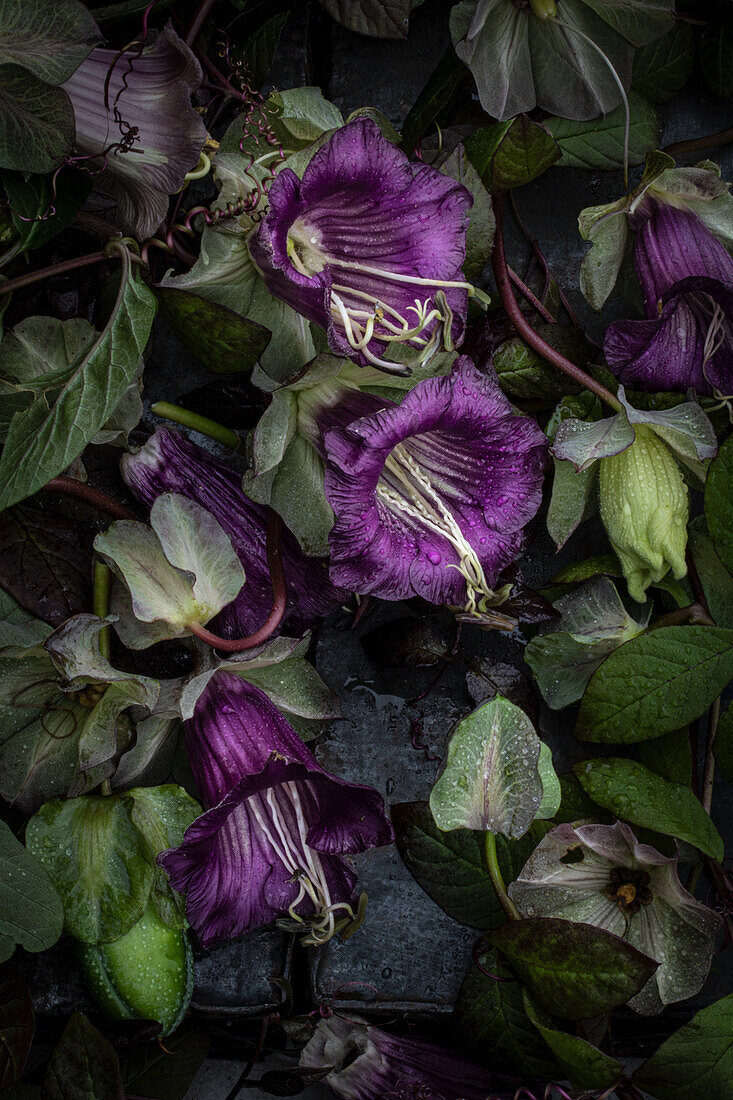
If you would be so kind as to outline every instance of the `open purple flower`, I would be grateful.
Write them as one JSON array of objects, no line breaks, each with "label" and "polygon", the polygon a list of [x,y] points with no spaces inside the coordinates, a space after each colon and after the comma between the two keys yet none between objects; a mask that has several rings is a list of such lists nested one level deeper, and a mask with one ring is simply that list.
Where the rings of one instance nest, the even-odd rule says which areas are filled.
[{"label": "open purple flower", "polygon": [[640,992],[628,1002],[634,1010],[647,1014],[660,1012],[665,1005],[691,996],[699,991],[709,971],[716,935],[721,925],[720,917],[682,888],[677,872],[677,859],[666,857],[650,846],[639,842],[628,825],[618,822],[612,826],[584,823],[558,825],[543,838],[508,891],[523,917],[551,916],[594,925],[622,937],[660,965]]},{"label": "open purple flower", "polygon": [[[457,360],[450,375],[419,382],[398,406],[363,394],[352,397],[350,423],[325,430],[326,494],[336,516],[330,536],[332,581],[353,590],[393,601],[419,595],[433,603],[459,606],[476,615],[502,601],[492,589],[502,569],[518,556],[523,543],[523,528],[533,518],[541,502],[546,439],[534,420],[514,413],[491,368],[481,373],[466,356]],[[367,416],[355,417],[352,412],[362,399]],[[325,414],[338,422],[339,408],[331,408]]]},{"label": "open purple flower", "polygon": [[[124,455],[121,464],[123,478],[138,499],[149,507],[159,495],[172,492],[185,496],[206,508],[229,536],[235,551],[245,569],[246,581],[238,597],[212,620],[211,629],[226,637],[241,637],[255,631],[266,618],[272,604],[272,586],[266,558],[266,509],[249,500],[242,491],[240,475],[175,431],[160,427],[137,453]],[[285,528],[282,541],[282,556],[288,596],[286,619],[296,629],[304,629],[325,617],[348,597],[348,593],[335,587],[329,580],[326,567],[321,561],[303,556],[293,535]]]},{"label": "open purple flower", "polygon": [[122,54],[116,50],[98,48],[93,50],[63,86],[71,99],[75,118],[77,152],[92,162],[96,188],[112,197],[118,205],[123,227],[143,238],[151,236],[166,215],[169,196],[180,189],[187,173],[196,168],[207,134],[206,125],[190,103],[191,92],[199,87],[202,77],[200,66],[188,47],[168,25],[142,51],[133,45]]},{"label": "open purple flower", "polygon": [[187,828],[182,845],[158,857],[176,889],[187,894],[187,918],[205,945],[238,936],[287,913],[296,927],[306,930],[304,943],[325,943],[346,919],[349,924],[356,919],[351,905],[356,875],[341,857],[392,842],[394,835],[380,795],[371,788],[342,781],[328,774],[276,708],[260,690],[232,673],[219,672],[210,680],[185,728],[187,753],[207,812]]},{"label": "open purple flower", "polygon": [[465,187],[426,164],[411,164],[405,154],[385,138],[373,120],[360,118],[341,128],[314,155],[300,180],[290,168],[282,169],[268,191],[269,212],[250,243],[250,252],[271,293],[326,329],[332,350],[363,365],[370,363],[388,371],[403,373],[404,369],[381,358],[395,341],[418,350],[421,363],[442,346],[449,350],[462,341],[468,295],[476,291],[463,280],[467,221],[472,199]]},{"label": "open purple flower", "polygon": [[345,1019],[335,1016],[320,1020],[314,1034],[301,1052],[300,1069],[330,1069],[324,1081],[336,1096],[348,1100],[456,1100],[483,1100],[500,1096],[513,1097],[521,1081],[495,1073],[477,1065],[458,1053],[424,1040],[393,1035],[360,1019]]},{"label": "open purple flower", "polygon": [[606,331],[604,345],[607,362],[624,383],[646,390],[686,390],[692,386],[699,394],[731,394],[733,386],[733,258],[695,213],[666,204],[655,203],[650,217],[641,225],[635,242],[634,263],[643,289],[646,320],[625,320],[612,323]]}]

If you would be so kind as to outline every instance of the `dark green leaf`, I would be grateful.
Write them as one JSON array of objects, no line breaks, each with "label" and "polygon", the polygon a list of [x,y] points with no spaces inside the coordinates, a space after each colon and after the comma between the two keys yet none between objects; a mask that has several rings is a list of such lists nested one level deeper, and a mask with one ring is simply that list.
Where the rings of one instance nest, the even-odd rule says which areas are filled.
[{"label": "dark green leaf", "polygon": [[411,0],[320,0],[324,7],[332,18],[350,30],[361,34],[379,38],[399,39],[407,37],[411,5]]},{"label": "dark green leaf", "polygon": [[71,150],[75,135],[74,115],[70,98],[64,90],[44,83],[18,64],[0,65],[0,167],[40,174],[54,170]]},{"label": "dark green leaf", "polygon": [[624,1003],[638,992],[659,965],[619,938],[595,926],[547,917],[541,917],[510,922],[486,934],[487,939],[502,952],[537,1001],[550,1012],[563,1018],[584,1019],[598,1015]]},{"label": "dark green leaf", "polygon": [[679,729],[701,715],[719,694],[733,676],[733,631],[707,626],[669,626],[650,631],[627,642],[608,657],[592,677],[582,701],[575,735],[582,740],[597,742],[631,743],[648,739]]},{"label": "dark green leaf", "polygon": [[258,88],[263,84],[272,65],[273,59],[281,33],[287,21],[289,12],[285,10],[272,15],[251,33],[243,44],[242,50],[235,53],[240,54],[245,65],[253,87]]},{"label": "dark green leaf", "polygon": [[610,815],[600,810],[594,802],[590,799],[581,786],[575,774],[571,772],[560,774],[561,796],[561,802],[560,809],[553,819],[556,824],[576,822],[584,818],[589,818],[601,823],[611,823],[612,819]]},{"label": "dark green leaf", "polygon": [[165,1047],[155,1041],[133,1048],[123,1061],[123,1075],[127,1091],[154,1100],[182,1100],[208,1051],[209,1035],[195,1026],[183,1026],[165,1041]]},{"label": "dark green leaf", "polygon": [[114,940],[124,935],[143,914],[147,906],[154,875],[150,850],[143,836],[132,822],[126,803],[116,798],[87,795],[65,802],[56,800],[46,803],[28,823],[25,837],[28,848],[43,864],[63,899],[65,931],[88,944]]},{"label": "dark green leaf", "polygon": [[161,315],[174,331],[184,345],[192,351],[209,370],[219,373],[233,373],[251,369],[269,343],[271,334],[265,327],[223,306],[186,291],[170,287],[157,286],[154,288]]},{"label": "dark green leaf", "polygon": [[[548,119],[545,124],[556,140],[561,150],[560,166],[567,167],[613,170],[623,166],[624,146],[625,109],[622,105],[603,118],[584,121],[555,118]],[[632,92],[629,96],[630,116],[629,151],[629,163],[633,166],[643,163],[647,153],[658,147],[660,134],[660,123],[655,111],[642,97]]]},{"label": "dark green leaf", "polygon": [[679,20],[669,33],[642,47],[635,53],[632,83],[632,88],[652,104],[662,103],[672,98],[683,86],[691,74],[694,64],[694,43],[692,26]]},{"label": "dark green leaf", "polygon": [[698,1012],[691,1021],[674,1033],[634,1074],[634,1082],[657,1100],[688,1100],[692,1097],[708,1097],[712,1100],[733,1100],[733,993]]},{"label": "dark green leaf", "polygon": [[715,740],[713,744],[715,763],[726,782],[733,784],[733,706],[729,706],[721,716]]},{"label": "dark green leaf", "polygon": [[0,41],[0,63],[16,64],[27,69],[35,76],[49,84],[61,84],[71,76],[95,45],[100,44],[101,36],[94,18],[85,4],[76,0],[0,0],[0,26],[2,30]]},{"label": "dark green leaf", "polygon": [[[504,915],[487,872],[483,834],[463,829],[448,833],[440,831],[434,821],[426,802],[393,804],[391,813],[397,836],[397,845],[404,863],[428,895],[452,918],[470,927],[487,930],[503,923]],[[528,835],[518,840],[510,841],[501,836],[497,837],[497,849],[500,866],[507,884],[515,879],[532,851],[534,840]]]},{"label": "dark green leaf", "polygon": [[0,462],[0,509],[4,509],[35,492],[74,461],[93,438],[117,406],[124,393],[137,376],[140,358],[147,343],[155,311],[155,300],[135,269],[126,248],[118,246],[122,262],[122,278],[112,314],[107,325],[84,354],[68,367],[57,380],[60,386],[51,404],[45,396],[40,398],[27,410],[14,416]]},{"label": "dark green leaf", "polygon": [[25,979],[21,973],[9,967],[4,967],[0,973],[0,1091],[6,1091],[19,1079],[26,1061],[35,1030],[35,1018],[30,993]]},{"label": "dark green leaf", "polygon": [[465,142],[466,153],[488,190],[496,192],[524,185],[543,173],[560,158],[560,150],[556,142],[545,127],[522,114],[510,121],[496,124],[488,128],[475,130]]},{"label": "dark green leaf", "polygon": [[700,37],[700,59],[703,78],[708,88],[718,99],[725,100],[730,97],[733,86],[733,20],[729,17],[719,26],[712,25],[705,28]]},{"label": "dark green leaf", "polygon": [[494,949],[488,948],[480,952],[479,961],[487,972],[505,980],[496,981],[480,971],[477,966],[472,965],[464,979],[455,1004],[455,1022],[460,1043],[476,1061],[488,1064],[491,1068],[504,1072],[549,1079],[556,1075],[557,1069],[549,1049],[527,1016],[523,1002],[521,987]]},{"label": "dark green leaf", "polygon": [[62,932],[63,916],[61,899],[49,877],[37,859],[18,841],[5,823],[0,821],[0,961],[7,959],[13,952],[16,943],[33,952],[43,951],[52,946],[59,938]]},{"label": "dark green leaf", "polygon": [[113,1048],[85,1016],[78,1012],[73,1014],[50,1060],[43,1083],[42,1100],[123,1100],[124,1095],[122,1088],[118,1058]]},{"label": "dark green leaf", "polygon": [[363,636],[361,642],[368,656],[377,663],[384,666],[419,667],[428,667],[436,664],[448,656],[449,648],[443,635],[434,624],[425,619],[413,617],[402,617],[377,626]]},{"label": "dark green leaf", "polygon": [[466,83],[471,84],[471,75],[458,58],[452,46],[450,46],[432,73],[407,115],[402,132],[402,148],[408,155],[412,155],[431,125],[445,108],[450,105],[459,89]]},{"label": "dark green leaf", "polygon": [[705,513],[708,527],[718,554],[723,564],[733,574],[733,436],[730,436],[721,447],[717,456],[711,463],[706,481],[705,492]]},{"label": "dark green leaf", "polygon": [[28,611],[56,627],[71,616],[91,609],[91,583],[92,565],[91,544],[86,532],[73,521],[35,508],[17,507],[6,512],[0,525],[0,584]]},{"label": "dark green leaf", "polygon": [[547,514],[547,530],[558,550],[562,548],[573,533],[588,515],[592,505],[592,495],[597,479],[597,467],[593,465],[579,473],[570,461],[558,459],[553,456],[554,473],[552,487],[552,494]]},{"label": "dark green leaf", "polygon": [[591,798],[601,806],[627,822],[687,841],[714,859],[721,860],[723,856],[723,841],[708,814],[688,787],[667,781],[635,761],[623,758],[604,758],[577,763],[573,769],[582,787]]},{"label": "dark green leaf", "polygon": [[552,579],[551,584],[563,585],[579,583],[594,576],[605,575],[613,577],[622,577],[621,567],[615,554],[610,553],[591,557],[577,563],[573,563],[558,572]]},{"label": "dark green leaf", "polygon": [[641,762],[646,767],[668,781],[689,786],[692,778],[692,756],[688,732],[685,728],[639,744],[638,749]]},{"label": "dark green leaf", "polygon": [[551,1016],[524,991],[524,1006],[528,1016],[556,1057],[574,1086],[581,1089],[606,1089],[623,1075],[623,1069],[619,1061],[603,1053],[590,1043],[577,1035],[564,1031]]},{"label": "dark green leaf", "polygon": [[693,521],[688,530],[688,546],[703,589],[704,595],[711,614],[717,625],[729,629],[733,629],[733,577],[723,564],[708,533],[697,526],[697,521]]},{"label": "dark green leaf", "polygon": [[0,588],[0,649],[7,646],[32,647],[43,641],[51,631],[51,627],[25,610],[10,594]]},{"label": "dark green leaf", "polygon": [[50,175],[31,175],[27,180],[18,172],[4,172],[2,180],[8,201],[13,224],[23,243],[23,252],[42,246],[63,230],[83,205],[91,191],[93,180],[91,174],[65,167],[58,175],[55,182],[55,194]]},{"label": "dark green leaf", "polygon": [[[502,389],[511,396],[532,399],[557,400],[576,388],[561,374],[521,339],[517,337],[504,342],[494,353],[494,363]],[[537,324],[534,329],[554,348],[575,362],[587,357],[587,344],[583,336],[573,326],[546,324]]]}]

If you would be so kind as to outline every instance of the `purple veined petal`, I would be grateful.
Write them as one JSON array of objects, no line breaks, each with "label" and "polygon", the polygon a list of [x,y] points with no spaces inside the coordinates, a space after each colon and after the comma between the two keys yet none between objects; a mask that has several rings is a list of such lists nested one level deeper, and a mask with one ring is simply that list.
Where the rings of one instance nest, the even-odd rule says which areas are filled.
[{"label": "purple veined petal", "polygon": [[659,314],[659,303],[673,286],[690,277],[708,277],[733,287],[733,258],[695,213],[662,203],[655,203],[652,215],[644,222],[637,235],[634,253],[634,264],[642,287],[647,318],[656,319]]},{"label": "purple veined petal", "polygon": [[419,595],[434,602],[463,605],[472,598],[466,584],[488,597],[501,569],[515,559],[521,548],[523,529],[539,508],[547,440],[531,419],[514,415],[493,374],[479,372],[466,356],[456,361],[451,376],[421,381],[398,405],[390,406],[325,433],[326,493],[336,518],[330,537],[332,580],[393,601]]},{"label": "purple veined petal", "polygon": [[609,365],[623,382],[649,391],[670,390],[685,392],[692,387],[700,394],[709,395],[715,390],[728,395],[733,385],[733,283],[729,286],[710,276],[690,276],[671,286],[663,295],[656,318],[652,320],[614,322],[607,328],[604,340],[604,352]]},{"label": "purple veined petal", "polygon": [[[266,559],[266,536],[267,510],[248,499],[242,490],[240,477],[235,471],[188,440],[179,432],[159,427],[139,452],[123,456],[121,462],[122,476],[136,497],[148,506],[162,493],[173,492],[189,497],[207,509],[231,538],[233,546],[245,569],[246,581],[238,597],[212,621],[211,629],[226,637],[242,637],[255,631],[268,615],[272,602],[272,587]],[[287,608],[284,620],[293,629],[304,629],[323,619],[348,598],[348,592],[338,589],[330,581],[325,563],[303,555],[293,535],[284,528],[282,540],[282,552],[287,591]]]},{"label": "purple veined petal", "polygon": [[62,86],[71,99],[75,117],[77,153],[103,162],[103,171],[95,176],[95,185],[117,202],[124,228],[143,238],[153,235],[166,214],[169,196],[180,189],[187,173],[196,167],[206,138],[206,125],[190,103],[190,94],[201,85],[202,71],[193,53],[168,25],[142,50],[132,47],[120,56],[117,50],[95,48]]},{"label": "purple veined petal", "polygon": [[426,358],[443,341],[447,347],[457,346],[463,337],[468,294],[473,292],[462,276],[468,211],[473,201],[466,188],[427,165],[411,165],[406,156],[386,139],[370,119],[358,119],[337,130],[312,158],[300,180],[286,167],[270,187],[268,213],[249,249],[271,292],[285,300],[305,316],[327,328],[332,349],[359,362],[394,369],[381,358],[392,342],[404,342]]}]

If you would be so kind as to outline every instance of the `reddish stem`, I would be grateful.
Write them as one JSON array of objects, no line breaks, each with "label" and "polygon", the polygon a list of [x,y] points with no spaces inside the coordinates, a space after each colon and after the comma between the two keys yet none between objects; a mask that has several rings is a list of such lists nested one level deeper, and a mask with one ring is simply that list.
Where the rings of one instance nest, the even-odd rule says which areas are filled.
[{"label": "reddish stem", "polygon": [[508,317],[526,343],[552,364],[578,384],[594,394],[616,411],[621,411],[622,406],[618,400],[608,389],[566,358],[538,335],[523,314],[514,295],[506,259],[503,231],[503,218],[504,194],[494,195],[493,202],[496,224],[492,261],[493,270],[501,300]]},{"label": "reddish stem", "polygon": [[273,588],[273,602],[271,610],[263,625],[251,635],[240,639],[227,639],[219,637],[198,624],[189,624],[188,629],[200,639],[215,648],[228,652],[240,652],[256,648],[268,640],[281,623],[286,607],[286,585],[282,562],[281,549],[282,522],[280,517],[272,508],[269,514],[266,539],[267,561]]},{"label": "reddish stem", "polygon": [[118,520],[130,520],[137,521],[138,517],[126,507],[119,503],[102,491],[76,479],[63,476],[59,476],[50,480],[43,489],[54,491],[77,498],[93,506]]},{"label": "reddish stem", "polygon": [[109,258],[105,252],[101,251],[86,256],[74,258],[25,275],[14,278],[0,284],[0,295],[6,294],[15,291],[51,276],[99,263]]},{"label": "reddish stem", "polygon": [[216,0],[203,0],[198,8],[190,25],[185,38],[186,45],[193,47],[213,7]]},{"label": "reddish stem", "polygon": [[507,269],[509,277],[518,290],[540,315],[546,321],[551,324],[557,324],[556,319],[515,272],[512,268],[508,267]]}]

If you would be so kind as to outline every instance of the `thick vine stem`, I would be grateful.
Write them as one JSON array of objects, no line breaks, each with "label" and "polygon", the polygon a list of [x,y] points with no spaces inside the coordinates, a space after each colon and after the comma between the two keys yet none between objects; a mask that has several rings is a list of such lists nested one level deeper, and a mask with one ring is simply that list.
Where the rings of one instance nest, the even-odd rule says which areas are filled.
[{"label": "thick vine stem", "polygon": [[243,441],[237,433],[208,418],[166,401],[161,401],[151,405],[151,412],[155,415],[190,428],[222,444],[235,452],[239,451]]},{"label": "thick vine stem", "polygon": [[508,919],[514,921],[522,919],[519,912],[507,892],[498,860],[496,836],[488,830],[485,834],[485,853],[488,873],[501,905]]},{"label": "thick vine stem", "polygon": [[76,479],[64,476],[59,476],[50,480],[42,489],[52,491],[75,497],[89,504],[106,513],[116,520],[138,520],[138,516],[126,507],[119,503],[102,491]]},{"label": "thick vine stem", "polygon": [[268,617],[259,629],[249,636],[238,639],[227,639],[219,637],[197,623],[189,624],[188,629],[198,638],[217,649],[228,652],[240,652],[253,649],[267,642],[281,623],[286,607],[286,584],[281,555],[282,521],[279,515],[271,508],[268,519],[266,542],[267,561],[273,588],[273,603]]},{"label": "thick vine stem", "polygon": [[622,411],[622,404],[607,388],[569,360],[538,335],[534,330],[522,312],[515,297],[506,259],[503,229],[504,194],[499,194],[492,197],[496,223],[492,260],[493,269],[499,295],[507,315],[524,341],[550,363],[573,380],[577,384],[590,391],[616,411]]},{"label": "thick vine stem", "polygon": [[[93,574],[93,612],[99,619],[105,619],[109,613],[111,585],[112,577],[109,567],[102,561],[95,559]],[[107,625],[101,629],[98,636],[99,648],[102,657],[109,661],[111,654],[110,627]]]}]

